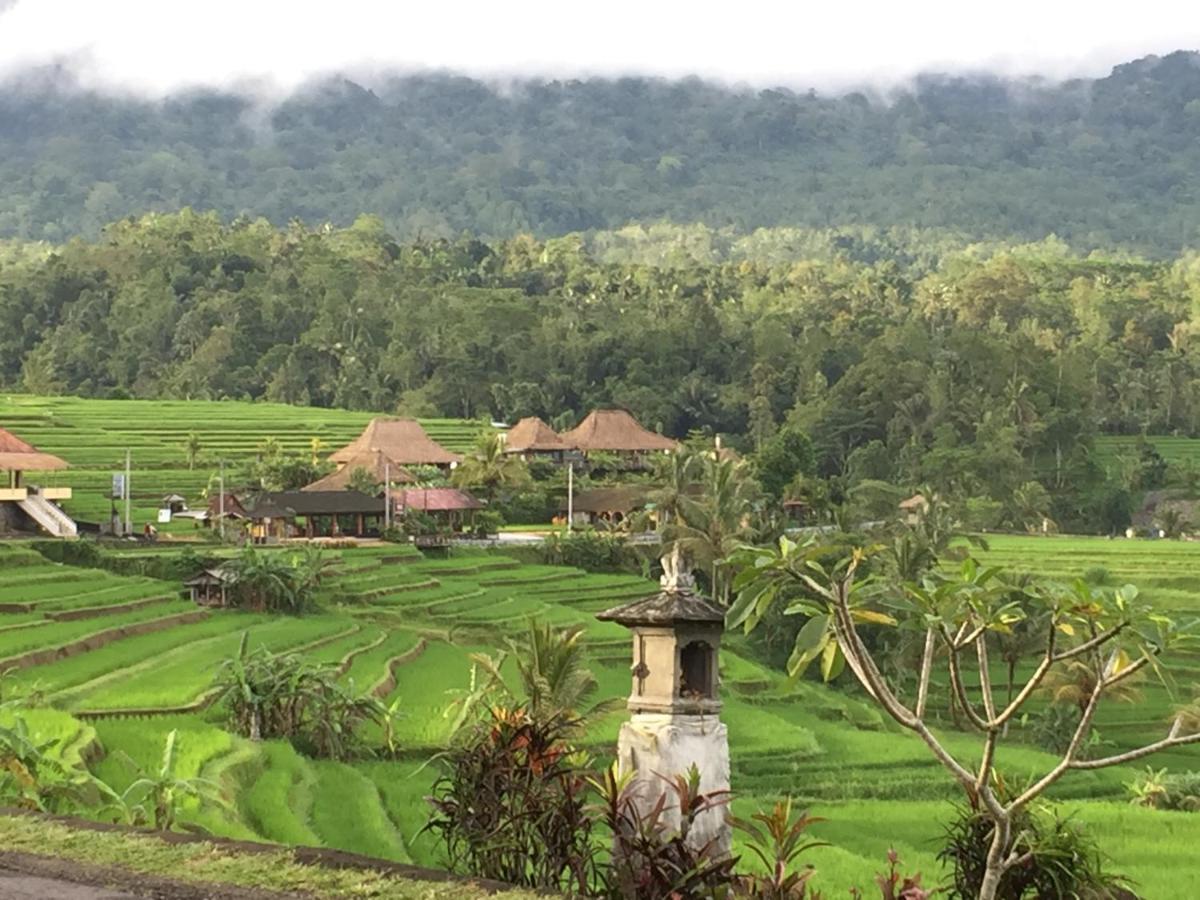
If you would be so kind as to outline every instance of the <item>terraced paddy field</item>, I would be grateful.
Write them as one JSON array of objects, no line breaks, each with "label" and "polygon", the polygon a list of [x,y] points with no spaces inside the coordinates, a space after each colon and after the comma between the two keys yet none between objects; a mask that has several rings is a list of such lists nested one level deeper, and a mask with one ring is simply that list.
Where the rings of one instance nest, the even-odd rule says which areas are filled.
[{"label": "terraced paddy field", "polygon": [[[313,439],[319,441],[320,455],[325,456],[354,439],[375,414],[334,409],[303,408],[276,404],[239,402],[102,400],[22,395],[0,395],[0,425],[45,451],[63,458],[73,467],[69,472],[38,474],[39,483],[70,486],[76,496],[65,506],[70,514],[87,521],[107,521],[110,509],[111,474],[123,470],[126,450],[132,454],[135,525],[152,522],[161,497],[175,492],[196,503],[223,460],[230,471],[253,459],[256,447],[270,437],[288,452],[311,453]],[[460,452],[469,448],[487,424],[469,420],[434,419],[421,422],[431,437],[449,449]],[[194,469],[188,467],[185,443],[193,431],[201,440],[201,454]],[[182,522],[173,530],[192,530],[192,522]]]},{"label": "terraced paddy field", "polygon": [[[425,821],[424,797],[436,771],[427,761],[448,739],[451,693],[467,686],[469,653],[493,650],[534,616],[564,624],[585,623],[601,697],[623,697],[629,690],[629,638],[623,628],[594,620],[596,611],[651,593],[655,586],[635,576],[590,574],[566,567],[531,566],[500,555],[456,551],[449,559],[426,559],[409,548],[389,547],[337,551],[320,612],[296,620],[218,610],[190,620],[169,620],[188,605],[172,598],[176,585],[54,565],[22,547],[0,545],[0,587],[18,608],[0,612],[1,655],[25,658],[13,677],[42,691],[54,708],[30,713],[29,724],[41,737],[60,739],[63,759],[87,765],[119,788],[136,777],[125,756],[146,768],[155,765],[166,733],[179,730],[181,774],[202,776],[223,784],[230,806],[186,809],[183,820],[229,836],[302,844],[320,844],[423,864],[439,865],[439,849],[419,832]],[[792,682],[754,661],[736,636],[722,653],[723,713],[731,739],[736,810],[744,815],[788,793],[830,820],[817,831],[835,845],[812,853],[826,896],[844,896],[850,884],[868,884],[891,845],[930,881],[941,876],[934,854],[955,791],[920,742],[892,728],[850,687]],[[283,742],[252,743],[226,731],[219,711],[204,705],[215,670],[247,631],[253,643],[301,651],[338,667],[343,679],[396,705],[404,714],[396,726],[401,758],[344,764],[308,759]],[[1200,895],[1200,864],[1195,863],[1200,814],[1146,812],[1128,805],[1124,785],[1136,772],[1113,770],[1069,776],[1056,795],[1095,830],[1119,869],[1136,879],[1145,898],[1189,898]],[[1189,569],[1200,571],[1200,545],[1059,538],[996,538],[986,559],[1063,577],[1103,565],[1116,583],[1132,580],[1168,609],[1193,609]],[[1146,684],[1144,703],[1114,709],[1100,725],[1106,739],[1121,743],[1159,734],[1169,704],[1165,692]],[[597,721],[585,739],[600,764],[611,757],[624,713],[617,711]],[[1044,771],[1053,759],[1032,746],[1016,745],[1001,758],[1013,778]],[[1158,764],[1200,770],[1200,753],[1178,753]],[[47,616],[78,601],[89,617],[63,623]],[[969,758],[976,742],[948,729],[945,741]],[[149,603],[130,612],[122,609],[125,592]],[[71,655],[29,653],[79,646]]]},{"label": "terraced paddy field", "polygon": [[[1200,466],[1200,439],[1167,435],[1152,435],[1145,438],[1167,462],[1170,467],[1188,464]],[[1112,471],[1116,471],[1121,456],[1131,456],[1136,454],[1137,437],[1133,436],[1101,436],[1095,440],[1095,453],[1098,460]]]}]

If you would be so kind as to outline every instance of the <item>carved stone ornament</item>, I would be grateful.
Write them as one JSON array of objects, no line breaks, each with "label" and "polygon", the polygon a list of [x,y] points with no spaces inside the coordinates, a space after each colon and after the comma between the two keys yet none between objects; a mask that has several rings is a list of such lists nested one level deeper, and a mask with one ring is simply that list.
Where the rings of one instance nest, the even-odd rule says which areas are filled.
[{"label": "carved stone ornament", "polygon": [[670,553],[662,557],[660,561],[663,569],[663,574],[660,579],[661,589],[665,592],[681,593],[694,591],[695,585],[695,579],[678,542],[673,545]]}]

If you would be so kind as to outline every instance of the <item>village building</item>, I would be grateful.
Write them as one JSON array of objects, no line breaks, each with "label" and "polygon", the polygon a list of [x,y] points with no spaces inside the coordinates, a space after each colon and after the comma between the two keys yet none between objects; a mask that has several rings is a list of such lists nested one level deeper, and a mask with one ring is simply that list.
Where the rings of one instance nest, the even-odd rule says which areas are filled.
[{"label": "village building", "polygon": [[222,567],[203,570],[197,575],[183,583],[184,587],[189,590],[191,601],[198,605],[209,607],[225,608],[228,604],[227,592],[235,579],[233,574],[228,570]]},{"label": "village building", "polygon": [[505,434],[505,453],[518,454],[527,461],[540,458],[547,459],[560,463],[564,461],[567,453],[573,449],[563,438],[541,419],[537,417],[527,417],[522,419]]},{"label": "village building", "polygon": [[399,463],[391,459],[380,450],[360,452],[346,458],[337,470],[302,488],[304,492],[342,491],[349,489],[355,472],[360,469],[366,471],[377,485],[392,484],[408,484],[415,483],[416,479]]},{"label": "village building", "polygon": [[59,457],[42,452],[10,432],[0,428],[0,533],[11,533],[43,531],[55,537],[75,537],[78,533],[78,525],[57,505],[71,498],[72,492],[69,487],[45,486],[27,482],[25,474],[31,472],[54,472],[68,469],[68,464]]},{"label": "village building", "polygon": [[226,492],[223,496],[219,494],[210,496],[208,500],[207,513],[205,520],[207,524],[220,523],[222,515],[226,520],[235,521],[245,520],[249,518],[247,510],[237,496],[232,493]]},{"label": "village building", "polygon": [[434,441],[415,419],[396,419],[374,418],[354,441],[332,454],[329,459],[338,465],[340,471],[349,465],[358,464],[376,454],[381,454],[384,459],[397,466],[434,466],[449,470],[462,461],[462,456],[447,450]]},{"label": "village building", "polygon": [[627,411],[619,409],[599,409],[593,411],[575,428],[560,435],[563,441],[586,456],[591,453],[611,453],[621,456],[628,466],[641,467],[647,464],[649,455],[673,452],[679,448],[678,442],[645,428]]},{"label": "village building", "polygon": [[[578,491],[573,495],[570,512],[572,517],[571,526],[584,527],[601,525],[612,526],[620,525],[632,516],[651,505],[651,494],[654,488],[650,485],[630,485],[594,488]],[[560,512],[567,513],[567,499],[560,501]]]},{"label": "village building", "polygon": [[393,494],[394,510],[398,519],[410,511],[417,511],[431,516],[452,530],[456,530],[473,522],[475,512],[486,507],[485,503],[464,490],[450,487],[420,487],[400,489]]},{"label": "village building", "polygon": [[370,496],[352,490],[316,491],[296,490],[261,493],[248,513],[252,537],[265,541],[278,540],[291,537],[307,538],[328,537],[365,537],[380,534],[386,507],[382,498]]}]

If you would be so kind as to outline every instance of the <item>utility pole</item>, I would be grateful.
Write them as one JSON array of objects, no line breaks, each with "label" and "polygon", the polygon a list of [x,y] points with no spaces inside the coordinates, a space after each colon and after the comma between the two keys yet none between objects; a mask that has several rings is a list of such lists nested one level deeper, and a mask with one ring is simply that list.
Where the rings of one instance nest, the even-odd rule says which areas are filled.
[{"label": "utility pole", "polygon": [[567,532],[572,531],[573,527],[573,461],[569,461],[568,466],[568,487]]},{"label": "utility pole", "polygon": [[131,503],[131,452],[127,448],[125,463],[125,482],[124,486],[125,502],[125,517],[126,535],[133,535],[133,529]]},{"label": "utility pole", "polygon": [[391,529],[391,505],[390,482],[390,460],[385,460],[384,468],[385,472],[384,487],[384,492],[385,506],[384,515],[385,531]]},{"label": "utility pole", "polygon": [[224,461],[220,459],[219,482],[219,533],[222,543],[225,538],[225,491],[224,468]]}]

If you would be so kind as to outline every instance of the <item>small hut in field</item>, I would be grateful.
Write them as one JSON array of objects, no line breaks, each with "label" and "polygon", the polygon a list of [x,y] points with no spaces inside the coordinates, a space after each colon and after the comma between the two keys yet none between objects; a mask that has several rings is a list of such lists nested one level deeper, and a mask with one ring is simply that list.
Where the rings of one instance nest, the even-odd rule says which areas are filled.
[{"label": "small hut in field", "polygon": [[448,451],[433,440],[416,420],[375,418],[371,421],[358,438],[331,455],[330,460],[339,465],[339,469],[375,454],[380,454],[393,464],[400,466],[434,466],[446,469],[452,468],[462,461],[461,455]]},{"label": "small hut in field", "polygon": [[575,428],[561,435],[562,441],[586,455],[595,452],[615,453],[636,466],[641,464],[648,455],[658,453],[671,453],[679,448],[678,442],[643,427],[629,412],[619,409],[599,409],[593,411]]},{"label": "small hut in field", "polygon": [[194,577],[182,583],[189,592],[192,603],[203,606],[222,608],[228,606],[228,591],[236,579],[229,569],[222,567],[203,569]]},{"label": "small hut in field", "polygon": [[412,484],[416,479],[401,464],[389,458],[381,451],[367,451],[350,457],[334,472],[302,488],[304,492],[348,491],[355,471],[360,469],[366,470],[377,485],[382,485],[386,482],[393,484]]},{"label": "small hut in field", "polygon": [[540,457],[551,459],[556,462],[562,462],[567,451],[572,449],[567,442],[539,417],[527,417],[522,419],[505,434],[505,453],[521,455],[524,459],[529,460]]},{"label": "small hut in field", "polygon": [[68,464],[59,457],[42,452],[10,432],[0,428],[0,531],[35,531],[40,529],[56,537],[74,537],[78,531],[76,523],[59,508],[58,503],[71,498],[73,492],[67,487],[48,487],[25,484],[24,474],[28,472],[54,472],[68,469]]}]

